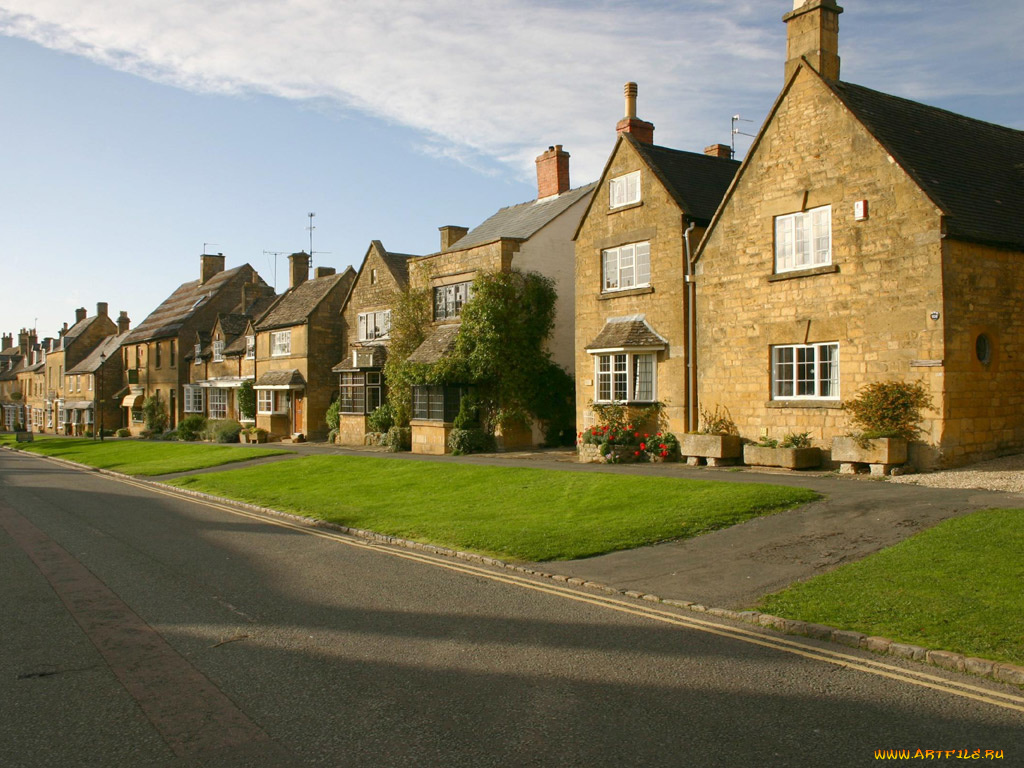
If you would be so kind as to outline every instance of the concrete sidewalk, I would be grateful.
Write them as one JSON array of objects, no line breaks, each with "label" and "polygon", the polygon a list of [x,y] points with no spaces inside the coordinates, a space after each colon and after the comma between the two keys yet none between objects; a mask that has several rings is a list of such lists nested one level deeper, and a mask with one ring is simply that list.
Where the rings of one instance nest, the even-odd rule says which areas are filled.
[{"label": "concrete sidewalk", "polygon": [[[761,518],[687,540],[656,545],[579,560],[535,564],[536,569],[625,589],[722,608],[749,609],[761,596],[881,550],[941,521],[984,508],[1024,506],[1024,495],[982,490],[956,490],[895,484],[862,476],[841,476],[825,472],[760,471],[744,468],[693,468],[677,463],[607,465],[578,463],[572,450],[540,450],[517,453],[462,456],[428,456],[310,443],[272,447],[286,448],[300,455],[360,455],[395,460],[529,467],[571,472],[593,472],[807,487],[824,495],[822,501]],[[200,471],[221,471],[288,459],[281,456],[225,466]]]}]

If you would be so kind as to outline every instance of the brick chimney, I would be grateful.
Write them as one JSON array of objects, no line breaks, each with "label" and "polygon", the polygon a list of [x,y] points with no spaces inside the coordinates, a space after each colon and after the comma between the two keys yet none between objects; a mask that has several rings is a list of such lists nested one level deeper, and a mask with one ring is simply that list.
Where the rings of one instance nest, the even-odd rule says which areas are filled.
[{"label": "brick chimney", "polygon": [[97,316],[103,317],[107,317],[108,313],[108,302],[97,302]]},{"label": "brick chimney", "polygon": [[653,144],[653,134],[655,126],[649,122],[638,119],[636,115],[636,101],[638,90],[637,83],[629,82],[624,85],[625,105],[625,117],[618,122],[616,128],[617,134],[629,133],[640,143]]},{"label": "brick chimney", "polygon": [[840,73],[840,59],[838,53],[838,15],[844,11],[834,0],[794,0],[793,10],[782,17],[787,26],[787,59],[785,65],[786,82],[804,57],[823,78],[838,82]]},{"label": "brick chimney", "polygon": [[447,250],[460,240],[468,233],[469,229],[466,227],[450,225],[439,227],[440,237],[440,250],[443,251]]},{"label": "brick chimney", "polygon": [[4,334],[2,337],[2,346],[0,346],[0,350],[5,350],[11,348],[13,345],[13,334]]},{"label": "brick chimney", "polygon": [[292,290],[308,280],[310,268],[310,256],[304,252],[292,253],[288,258],[290,265],[290,279],[289,286]]},{"label": "brick chimney", "polygon": [[205,284],[217,274],[224,271],[225,263],[225,258],[222,253],[214,254],[204,254],[200,255],[201,265],[200,284]]},{"label": "brick chimney", "polygon": [[118,332],[119,335],[125,333],[129,330],[131,322],[126,311],[122,310],[117,320]]},{"label": "brick chimney", "polygon": [[729,145],[719,143],[710,145],[704,148],[704,154],[709,156],[728,159],[732,159],[732,151]]},{"label": "brick chimney", "polygon": [[538,199],[551,197],[570,190],[569,167],[570,154],[562,150],[562,145],[551,146],[535,160],[536,164],[538,185]]},{"label": "brick chimney", "polygon": [[314,279],[324,277],[330,276],[336,274],[336,269],[332,267],[322,266],[314,268]]},{"label": "brick chimney", "polygon": [[87,315],[87,310],[83,307],[75,309],[76,324],[86,319]]},{"label": "brick chimney", "polygon": [[31,349],[34,345],[34,332],[30,333],[29,329],[22,328],[19,333],[19,350],[21,354],[27,357]]}]

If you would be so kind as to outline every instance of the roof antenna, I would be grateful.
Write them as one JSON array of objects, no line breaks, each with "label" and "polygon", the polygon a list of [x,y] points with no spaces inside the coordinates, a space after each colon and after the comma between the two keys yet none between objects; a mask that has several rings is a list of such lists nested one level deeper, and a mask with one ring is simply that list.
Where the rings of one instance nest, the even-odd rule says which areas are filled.
[{"label": "roof antenna", "polygon": [[263,254],[273,256],[274,258],[273,262],[274,280],[273,286],[276,294],[277,274],[277,256],[286,254],[283,252],[277,252],[273,251],[263,250]]},{"label": "roof antenna", "polygon": [[736,155],[735,140],[735,135],[741,135],[756,138],[755,135],[743,132],[737,128],[737,122],[743,122],[752,123],[755,121],[742,118],[738,113],[731,117],[731,147],[732,159],[734,159]]},{"label": "roof antenna", "polygon": [[[317,214],[314,212],[309,212],[307,215],[309,219],[309,225],[307,229],[309,232],[309,247],[310,265],[311,269],[314,255],[313,244],[313,231],[316,227],[313,223],[313,219]],[[318,253],[328,254],[332,252],[319,251]]]},{"label": "roof antenna", "polygon": [[217,246],[220,244],[212,243],[205,243],[204,241],[203,248],[203,253],[204,255],[209,254],[208,247],[211,246]]}]

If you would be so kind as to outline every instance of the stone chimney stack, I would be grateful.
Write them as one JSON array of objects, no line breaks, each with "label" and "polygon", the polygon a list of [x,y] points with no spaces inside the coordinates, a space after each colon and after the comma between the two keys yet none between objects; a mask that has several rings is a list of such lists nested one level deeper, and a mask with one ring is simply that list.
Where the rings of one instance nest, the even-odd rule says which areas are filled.
[{"label": "stone chimney stack", "polygon": [[840,74],[840,59],[838,52],[839,15],[844,11],[834,0],[794,0],[793,10],[782,17],[787,26],[787,59],[785,65],[785,80],[788,81],[794,71],[804,58],[825,80],[838,81]]},{"label": "stone chimney stack", "polygon": [[4,334],[2,337],[2,346],[0,346],[0,351],[8,349],[13,346],[13,334]]},{"label": "stone chimney stack", "polygon": [[710,145],[704,148],[704,154],[709,156],[728,159],[732,159],[732,148],[728,145],[719,143]]},{"label": "stone chimney stack", "polygon": [[87,310],[83,307],[75,309],[76,324],[86,319],[87,315]]},{"label": "stone chimney stack", "polygon": [[636,113],[636,102],[638,90],[637,83],[629,82],[624,85],[625,103],[625,117],[618,122],[616,128],[617,134],[629,133],[639,142],[647,144],[653,144],[653,134],[655,126],[649,122],[638,119]]},{"label": "stone chimney stack", "polygon": [[201,264],[200,284],[205,284],[217,274],[224,271],[225,263],[225,256],[221,253],[215,254],[204,254],[200,256]]},{"label": "stone chimney stack", "polygon": [[314,268],[314,279],[330,276],[336,274],[336,269],[332,267],[324,266]]},{"label": "stone chimney stack", "polygon": [[451,225],[439,227],[440,237],[440,250],[445,251],[450,248],[467,234],[469,229],[466,227]]},{"label": "stone chimney stack", "polygon": [[310,265],[310,255],[304,252],[292,253],[288,258],[290,265],[290,277],[289,288],[294,289],[309,279]]},{"label": "stone chimney stack", "polygon": [[562,145],[551,146],[535,160],[536,164],[538,185],[538,200],[557,195],[570,190],[569,165],[570,154],[562,150]]},{"label": "stone chimney stack", "polygon": [[28,357],[30,351],[34,345],[34,332],[30,333],[29,329],[21,328],[19,334],[19,350],[22,355]]},{"label": "stone chimney stack", "polygon": [[126,311],[122,310],[117,320],[118,332],[119,335],[127,332],[130,328],[130,324],[131,322]]},{"label": "stone chimney stack", "polygon": [[97,316],[104,317],[108,316],[108,302],[97,302]]}]

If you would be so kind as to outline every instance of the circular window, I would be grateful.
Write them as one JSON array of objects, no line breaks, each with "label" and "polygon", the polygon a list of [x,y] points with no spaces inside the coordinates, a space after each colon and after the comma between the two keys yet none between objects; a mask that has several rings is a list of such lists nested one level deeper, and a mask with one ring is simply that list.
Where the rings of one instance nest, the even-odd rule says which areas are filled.
[{"label": "circular window", "polygon": [[991,360],[992,349],[990,340],[986,334],[980,334],[977,338],[975,348],[977,359],[983,364],[989,364]]}]

